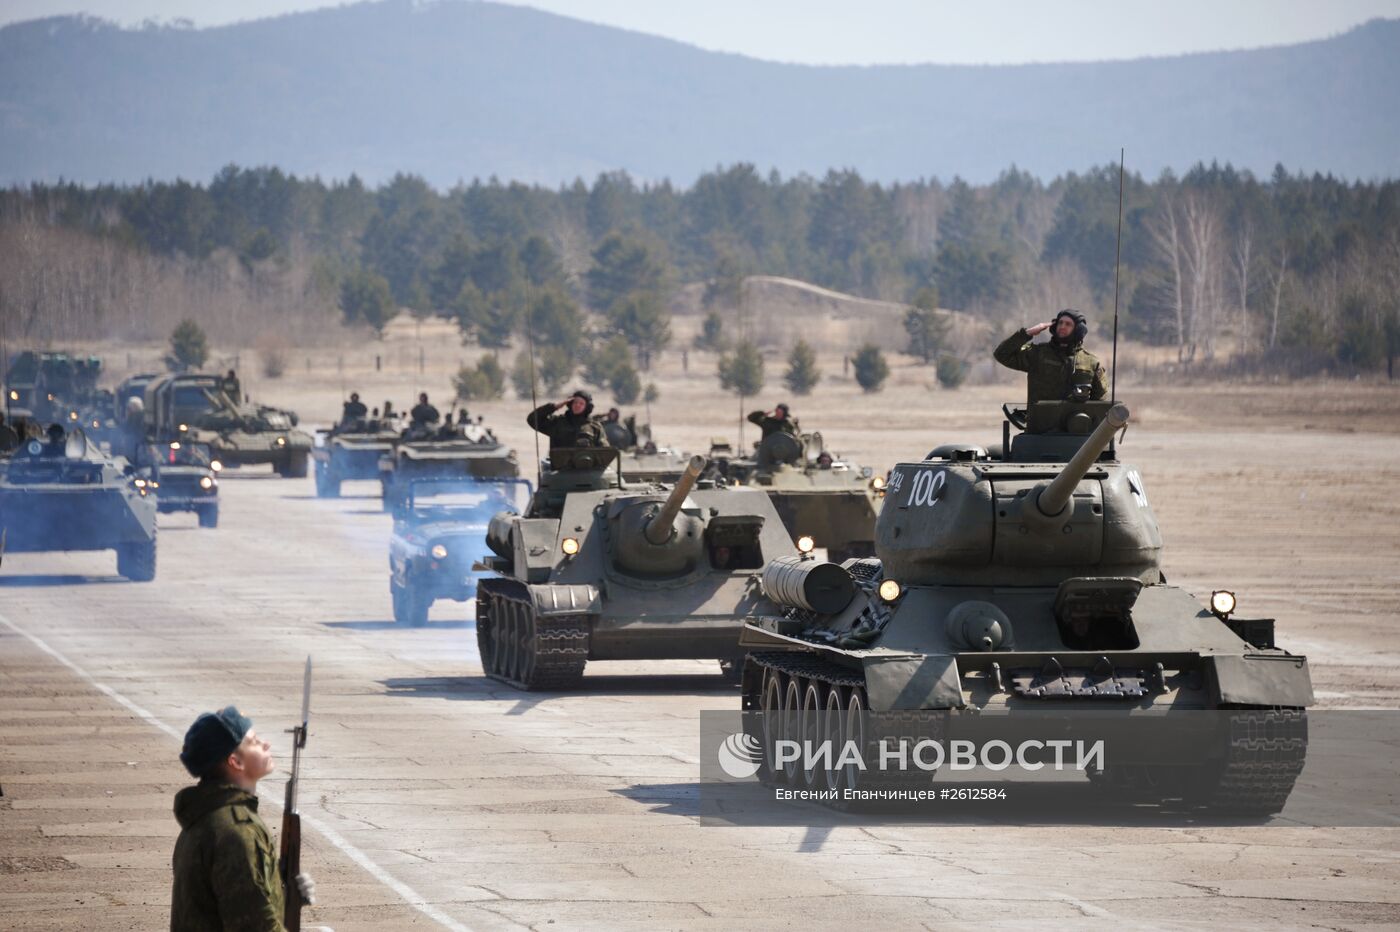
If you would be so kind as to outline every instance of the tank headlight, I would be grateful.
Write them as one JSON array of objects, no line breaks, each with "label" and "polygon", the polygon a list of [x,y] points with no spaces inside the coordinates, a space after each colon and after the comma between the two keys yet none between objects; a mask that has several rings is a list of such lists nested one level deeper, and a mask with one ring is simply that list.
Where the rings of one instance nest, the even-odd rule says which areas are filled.
[{"label": "tank headlight", "polygon": [[285,446],[287,441],[285,437],[279,436],[275,441],[277,446]]},{"label": "tank headlight", "polygon": [[183,423],[178,425],[178,430],[183,433],[189,430],[188,425]]},{"label": "tank headlight", "polygon": [[94,419],[92,422],[92,427],[95,428],[99,428],[100,424],[98,420]]},{"label": "tank headlight", "polygon": [[561,547],[562,552],[569,557],[575,555],[579,552],[580,546],[579,541],[575,538],[571,537],[567,537],[562,540]]},{"label": "tank headlight", "polygon": [[448,553],[447,548],[441,544],[434,544],[431,549],[430,552],[433,558],[439,560],[445,559]]},{"label": "tank headlight", "polygon": [[884,478],[885,477],[877,476],[871,480],[871,488],[877,491],[884,490],[886,486],[886,482]]},{"label": "tank headlight", "polygon": [[815,546],[815,541],[810,535],[801,535],[796,542],[796,546],[800,553],[806,554],[811,553]]},{"label": "tank headlight", "polygon": [[222,471],[223,465],[220,460],[215,459],[210,462],[210,469],[215,472]]},{"label": "tank headlight", "polygon": [[133,483],[137,489],[144,489],[147,485],[147,481],[142,478],[136,478]]},{"label": "tank headlight", "polygon": [[212,489],[214,482],[211,477],[206,476],[200,478],[199,485],[202,489],[207,490]]},{"label": "tank headlight", "polygon": [[181,449],[181,444],[177,441],[170,443],[169,448],[172,450],[177,450]]},{"label": "tank headlight", "polygon": [[885,602],[892,602],[899,598],[902,592],[902,588],[898,582],[892,579],[885,579],[880,584],[878,588],[878,594]]},{"label": "tank headlight", "polygon": [[14,401],[19,400],[19,394],[17,390],[11,390],[9,394],[9,398]]},{"label": "tank headlight", "polygon": [[78,413],[75,411],[70,411],[68,416],[70,421],[78,421]]},{"label": "tank headlight", "polygon": [[1217,590],[1212,593],[1210,601],[1211,612],[1223,619],[1235,611],[1236,605],[1236,599],[1234,593],[1226,590]]}]

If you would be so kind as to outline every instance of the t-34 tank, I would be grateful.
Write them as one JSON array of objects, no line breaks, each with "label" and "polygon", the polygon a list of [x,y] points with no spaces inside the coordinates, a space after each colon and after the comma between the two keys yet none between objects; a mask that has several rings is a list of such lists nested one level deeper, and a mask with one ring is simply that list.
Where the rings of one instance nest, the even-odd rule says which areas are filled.
[{"label": "t-34 tank", "polygon": [[766,495],[759,490],[715,488],[711,482],[697,483],[706,460],[696,455],[674,487],[618,482],[615,470],[617,451],[611,447],[552,450],[549,466],[525,516],[502,513],[492,519],[486,540],[494,555],[484,565],[500,575],[479,581],[477,592],[477,635],[485,673],[523,689],[556,689],[578,685],[588,660],[717,659],[736,676],[741,625],[753,612],[778,610],[757,591],[757,573],[767,560],[798,553]]},{"label": "t-34 tank", "polygon": [[874,554],[874,527],[883,496],[883,477],[874,477],[870,468],[859,468],[825,450],[820,431],[798,436],[775,431],[760,441],[752,458],[726,458],[719,451],[728,447],[722,440],[710,452],[715,461],[714,473],[735,484],[759,487],[769,494],[790,534],[812,537],[818,547],[826,548],[829,560],[837,561]]},{"label": "t-34 tank", "polygon": [[189,373],[164,376],[146,385],[144,402],[147,433],[157,442],[183,438],[207,445],[226,468],[269,463],[280,476],[291,478],[306,478],[312,442],[310,435],[296,428],[297,420],[294,412],[234,399],[225,391],[222,376]]},{"label": "t-34 tank", "polygon": [[[1161,536],[1139,470],[1116,459],[1111,438],[1129,419],[1126,407],[1105,402],[1042,402],[1032,406],[1028,426],[994,459],[979,447],[948,445],[921,462],[901,463],[893,470],[876,533],[877,559],[832,564],[777,561],[763,571],[764,590],[786,611],[746,625],[743,705],[769,751],[767,777],[841,792],[863,784],[929,782],[929,773],[885,772],[781,759],[775,739],[820,730],[832,739],[867,741],[911,732],[1007,734],[1047,715],[1072,723],[1106,722],[1136,738],[1085,768],[1090,779],[1142,801],[1179,801],[1238,813],[1267,814],[1281,810],[1303,765],[1307,738],[1305,709],[1314,699],[1306,659],[1275,647],[1272,621],[1234,618],[1234,594],[1217,590],[1207,608],[1187,591],[1167,584],[1161,569]],[[838,607],[814,606],[795,583],[820,572],[823,592],[849,586]],[[1186,748],[1167,738],[1189,727],[1195,737]]]},{"label": "t-34 tank", "polygon": [[156,572],[156,498],[145,489],[145,481],[133,478],[125,461],[108,459],[76,428],[66,434],[60,425],[51,426],[43,439],[26,435],[6,459],[0,487],[0,552],[93,551],[116,550],[118,573],[133,581],[151,581]]}]

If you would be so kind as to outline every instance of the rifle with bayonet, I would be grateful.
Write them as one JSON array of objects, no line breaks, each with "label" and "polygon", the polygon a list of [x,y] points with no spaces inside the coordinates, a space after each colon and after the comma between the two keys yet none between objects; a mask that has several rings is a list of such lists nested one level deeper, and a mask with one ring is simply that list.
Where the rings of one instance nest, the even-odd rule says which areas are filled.
[{"label": "rifle with bayonet", "polygon": [[304,899],[296,879],[300,873],[301,831],[301,818],[297,808],[300,754],[306,743],[312,671],[312,660],[308,655],[305,668],[303,698],[300,724],[289,731],[293,736],[291,772],[287,781],[282,820],[279,861],[284,891],[284,925],[289,932],[299,932]]}]

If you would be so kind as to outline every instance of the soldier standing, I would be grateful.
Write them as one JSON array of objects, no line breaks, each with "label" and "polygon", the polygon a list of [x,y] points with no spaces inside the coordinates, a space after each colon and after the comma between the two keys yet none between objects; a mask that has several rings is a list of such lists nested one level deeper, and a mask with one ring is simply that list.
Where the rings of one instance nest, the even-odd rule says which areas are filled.
[{"label": "soldier standing", "polygon": [[606,437],[610,445],[617,448],[627,450],[637,446],[638,438],[634,427],[636,418],[630,418],[625,421],[621,419],[619,408],[613,407],[608,410],[602,425]]},{"label": "soldier standing", "polygon": [[[181,828],[173,854],[172,931],[234,929],[255,932],[284,932],[284,896],[278,869],[276,848],[258,812],[257,782],[276,769],[269,743],[257,737],[250,720],[231,705],[218,712],[201,714],[187,731],[180,759],[190,774],[201,781],[176,793],[174,811]],[[294,879],[308,905],[314,901],[314,882],[303,872]]]},{"label": "soldier standing", "polygon": [[[1088,332],[1086,318],[1075,310],[1067,309],[1058,313],[1054,320],[1018,330],[1001,343],[994,351],[996,361],[1009,368],[1027,373],[1028,405],[1040,401],[1079,400],[1099,400],[1108,394],[1105,371],[1096,356],[1083,349],[1083,341]],[[1030,342],[1034,337],[1047,329],[1053,330],[1050,343],[1038,344]]]},{"label": "soldier standing", "polygon": [[604,430],[596,418],[591,417],[593,406],[591,395],[587,391],[579,389],[562,402],[547,403],[537,408],[527,416],[527,425],[550,438],[550,452],[563,448],[586,447],[606,447],[610,445]]},{"label": "soldier standing", "polygon": [[240,404],[242,400],[241,393],[241,384],[234,369],[230,368],[223,378],[221,388],[235,405]]},{"label": "soldier standing", "polygon": [[358,393],[352,392],[348,401],[344,402],[341,423],[346,425],[365,418],[367,413],[367,408],[361,401]]},{"label": "soldier standing", "polygon": [[761,429],[761,440],[776,432],[786,433],[795,437],[799,435],[798,421],[790,416],[790,407],[785,403],[779,403],[771,413],[760,410],[752,412],[748,415],[747,420],[752,423],[759,425]]},{"label": "soldier standing", "polygon": [[429,402],[427,393],[420,393],[417,404],[410,411],[411,425],[421,427],[437,423],[440,419],[440,412]]}]

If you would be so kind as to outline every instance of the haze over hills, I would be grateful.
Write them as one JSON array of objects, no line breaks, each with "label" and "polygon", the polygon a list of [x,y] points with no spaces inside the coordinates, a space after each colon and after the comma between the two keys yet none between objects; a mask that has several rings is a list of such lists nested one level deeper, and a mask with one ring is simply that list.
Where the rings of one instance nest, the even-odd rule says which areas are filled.
[{"label": "haze over hills", "polygon": [[209,29],[123,29],[86,17],[59,17],[0,28],[0,184],[67,178],[85,182],[211,177],[223,164],[273,164],[298,173],[382,181],[400,171],[419,173],[438,186],[489,175],[553,185],[615,169],[683,184],[716,165],[744,161],[790,174],[853,166],[867,177],[890,180],[935,176],[985,182],[1013,163],[1044,178],[1109,162],[1126,145],[1130,167],[1149,175],[1215,159],[1267,175],[1275,165],[1363,178],[1400,176],[1400,20],[1374,21],[1340,36],[1294,46],[1108,63],[971,66],[815,67],[764,62],[518,7],[459,0],[432,3],[386,0]]}]

